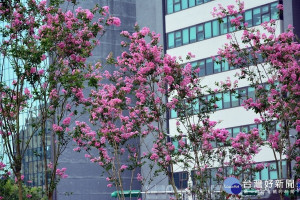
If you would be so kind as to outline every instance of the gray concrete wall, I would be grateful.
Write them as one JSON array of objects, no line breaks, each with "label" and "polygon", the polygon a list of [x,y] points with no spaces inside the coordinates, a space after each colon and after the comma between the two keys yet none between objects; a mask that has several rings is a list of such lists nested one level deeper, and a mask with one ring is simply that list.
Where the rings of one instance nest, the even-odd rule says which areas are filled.
[{"label": "gray concrete wall", "polygon": [[[164,0],[137,0],[136,5],[136,14],[138,23],[141,28],[145,26],[149,27],[151,31],[155,31],[161,35],[160,44],[163,45],[163,5]],[[146,180],[143,187],[143,191],[164,190],[168,184],[168,177],[162,173],[158,173],[155,177],[154,172],[158,168],[154,163],[147,162],[142,168],[141,170],[143,177],[147,177],[147,182]],[[148,152],[152,148],[154,137],[150,135],[141,143],[141,152]],[[148,195],[147,196],[143,195],[143,199],[148,199],[146,200],[155,199],[160,199],[159,195]],[[153,169],[148,166],[152,164],[154,165]],[[161,198],[162,200],[166,198]]]},{"label": "gray concrete wall", "polygon": [[[59,167],[66,167],[67,169],[66,173],[69,177],[60,181],[57,187],[56,199],[61,200],[104,200],[115,199],[110,197],[111,193],[116,190],[114,187],[110,188],[106,188],[108,183],[105,179],[107,176],[98,164],[92,163],[86,158],[84,156],[85,152],[78,153],[73,151],[75,145],[72,141],[59,159]],[[96,63],[99,59],[103,61],[111,51],[115,56],[120,55],[122,50],[120,46],[120,43],[123,38],[120,37],[120,32],[123,30],[133,31],[133,27],[136,21],[136,11],[135,0],[90,0],[84,1],[79,5],[83,8],[92,8],[96,3],[102,6],[109,5],[111,14],[121,19],[121,27],[109,27],[106,31],[105,35],[100,39],[100,46],[95,49],[92,56],[87,62]],[[127,190],[129,189],[130,183],[130,174],[128,173],[124,175],[124,184]],[[135,180],[132,187],[135,189],[140,189],[140,184]],[[78,120],[88,121],[89,116],[85,114]],[[139,169],[135,172],[138,173]]]}]

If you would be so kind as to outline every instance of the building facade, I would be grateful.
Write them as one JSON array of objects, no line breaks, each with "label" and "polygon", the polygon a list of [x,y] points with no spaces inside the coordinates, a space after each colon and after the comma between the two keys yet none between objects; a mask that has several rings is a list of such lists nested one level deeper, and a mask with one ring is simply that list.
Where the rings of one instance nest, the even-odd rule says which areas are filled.
[{"label": "building facade", "polygon": [[[219,23],[218,19],[213,17],[211,13],[215,7],[221,4],[225,7],[230,4],[236,4],[234,0],[164,0],[164,26],[165,42],[164,44],[166,53],[177,57],[181,56],[183,58],[190,52],[196,56],[190,61],[193,67],[199,67],[200,71],[199,76],[203,85],[207,85],[211,88],[216,88],[215,83],[230,77],[232,81],[236,79],[234,76],[239,70],[229,66],[228,63],[217,64],[213,61],[212,56],[217,56],[218,49],[222,47],[226,41],[226,34],[235,32],[238,39],[242,34],[230,25],[230,17],[223,18],[223,23]],[[249,27],[260,27],[261,23],[268,21],[272,19],[276,20],[276,35],[287,29],[289,23],[295,27],[295,33],[299,35],[299,8],[300,2],[294,0],[281,2],[273,0],[265,0],[259,1],[245,0],[245,9],[244,18]],[[266,135],[262,125],[254,123],[254,119],[258,117],[253,111],[247,111],[242,107],[243,99],[236,98],[235,94],[226,93],[220,94],[215,95],[222,100],[216,102],[218,107],[215,112],[211,116],[211,120],[216,121],[223,121],[216,126],[219,128],[225,128],[230,132],[230,137],[234,137],[241,132],[247,132],[253,128],[259,128],[261,139],[266,140],[268,136]],[[274,155],[271,149],[263,146],[259,154],[255,156],[254,161],[258,163],[266,163],[270,164],[260,172],[255,173],[251,180],[277,180],[277,173]],[[179,169],[174,175],[177,188],[183,191],[187,188],[193,185],[192,177],[193,171],[183,171]],[[254,88],[250,87],[248,82],[243,80],[239,80],[238,93],[245,96],[251,97],[255,97]],[[169,114],[169,133],[172,138],[177,135],[176,119],[178,118],[178,114],[172,109]],[[217,168],[209,170],[211,174],[209,181],[211,186],[216,185],[215,177],[217,172]],[[280,16],[277,7],[278,3],[283,3],[284,7],[283,16]],[[283,178],[286,178],[287,168],[285,160],[283,163]],[[260,198],[275,199],[279,196],[267,194]],[[228,167],[225,175],[230,176],[233,167]],[[209,101],[210,95],[204,97]],[[276,129],[280,129],[279,125],[275,125]],[[213,147],[217,148],[216,143]]]}]

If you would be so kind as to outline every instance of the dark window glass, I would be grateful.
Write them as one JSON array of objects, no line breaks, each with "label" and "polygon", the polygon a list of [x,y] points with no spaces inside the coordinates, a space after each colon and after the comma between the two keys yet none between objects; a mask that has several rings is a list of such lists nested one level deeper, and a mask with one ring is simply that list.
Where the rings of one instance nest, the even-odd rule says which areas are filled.
[{"label": "dark window glass", "polygon": [[270,5],[271,9],[270,7],[271,11],[271,18],[275,20],[279,18],[278,16],[278,12],[277,5],[279,4],[275,3],[273,3]]},{"label": "dark window glass", "polygon": [[224,108],[230,108],[230,93],[228,92],[223,94]]},{"label": "dark window glass", "polygon": [[191,27],[190,30],[190,41],[191,43],[196,41],[196,27]]},{"label": "dark window glass", "polygon": [[228,33],[228,22],[227,17],[223,18],[222,21],[223,21],[220,25],[221,29],[220,27],[220,32],[221,34],[225,34]]},{"label": "dark window glass", "polygon": [[189,43],[189,29],[187,28],[182,31],[183,33],[183,43],[184,45]]},{"label": "dark window glass", "polygon": [[212,58],[208,58],[207,60],[206,58],[206,75],[210,75],[213,74],[213,62]]},{"label": "dark window glass", "polygon": [[193,102],[193,112],[194,114],[198,114],[199,112],[199,100],[197,99],[196,98]]},{"label": "dark window glass", "polygon": [[206,3],[212,0],[204,0],[204,3]]},{"label": "dark window glass", "polygon": [[177,31],[176,33],[175,31],[175,41],[176,47],[183,45],[182,44],[182,42],[181,31]]},{"label": "dark window glass", "polygon": [[201,60],[200,62],[199,60],[199,65],[200,69],[199,76],[202,77],[200,76],[205,76],[206,72],[205,71],[205,60]]},{"label": "dark window glass", "polygon": [[249,10],[245,12],[245,22],[248,23],[248,27],[251,27],[252,25],[252,10]]},{"label": "dark window glass", "polygon": [[169,48],[173,48],[174,46],[174,33],[169,33],[168,36],[168,46]]},{"label": "dark window glass", "polygon": [[254,26],[262,24],[261,23],[261,9],[259,8],[255,8],[257,9],[253,9],[253,24]]},{"label": "dark window glass", "polygon": [[211,22],[206,22],[204,26],[205,26],[204,31],[205,29],[205,38],[207,39],[212,37],[212,31]]},{"label": "dark window glass", "polygon": [[247,133],[249,132],[249,127],[247,126],[243,126],[241,130],[242,132]]},{"label": "dark window glass", "polygon": [[167,12],[168,14],[173,13],[173,0],[167,0]]},{"label": "dark window glass", "polygon": [[214,37],[219,35],[220,33],[220,27],[219,29],[220,25],[218,20],[214,20],[212,23],[213,27],[213,35]]},{"label": "dark window glass", "polygon": [[199,41],[204,40],[204,34],[203,25],[201,24],[202,25],[198,25],[197,28],[197,40]]},{"label": "dark window glass", "polygon": [[188,8],[188,0],[181,0],[181,5],[182,9],[184,9]]},{"label": "dark window glass", "polygon": [[189,0],[189,7],[191,7],[195,6],[195,0]]}]

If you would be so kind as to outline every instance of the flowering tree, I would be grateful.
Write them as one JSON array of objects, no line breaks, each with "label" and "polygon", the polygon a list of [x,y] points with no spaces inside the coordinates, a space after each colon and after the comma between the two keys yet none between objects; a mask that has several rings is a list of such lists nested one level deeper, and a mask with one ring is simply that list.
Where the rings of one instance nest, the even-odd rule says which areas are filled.
[{"label": "flowering tree", "polygon": [[[5,153],[9,160],[9,166],[17,180],[19,199],[23,199],[22,176],[22,163],[27,149],[31,148],[30,143],[33,137],[38,137],[43,150],[37,155],[42,159],[45,181],[45,195],[52,200],[53,191],[60,178],[66,178],[65,168],[57,169],[58,159],[71,138],[68,136],[70,121],[78,114],[76,108],[81,102],[85,102],[82,93],[85,81],[89,73],[89,68],[85,63],[95,46],[99,44],[98,37],[104,33],[104,26],[120,25],[120,19],[110,16],[106,6],[102,8],[97,5],[90,10],[78,7],[75,12],[69,10],[63,11],[59,5],[64,1],[54,0],[49,1],[46,7],[47,1],[40,1],[30,0],[23,2],[11,0],[0,4],[0,18],[3,25],[1,32],[2,41],[0,47],[3,60],[1,64],[0,101],[0,133],[2,137]],[[52,162],[47,158],[47,149],[50,144],[54,148]],[[13,79],[3,76],[4,71],[9,69]],[[73,1],[67,3],[75,7],[77,1]],[[101,16],[96,19],[95,14]]]},{"label": "flowering tree", "polygon": [[[236,30],[242,31],[242,36],[240,40],[235,34],[228,35],[229,42],[223,48],[219,50],[220,59],[224,57],[232,66],[242,69],[239,78],[248,80],[251,86],[255,88],[255,98],[247,98],[244,102],[244,107],[248,110],[252,110],[261,117],[255,120],[257,124],[261,122],[266,132],[267,140],[264,145],[269,147],[273,150],[276,163],[277,175],[278,179],[283,179],[284,174],[282,163],[285,158],[287,162],[287,179],[299,179],[299,148],[300,142],[299,133],[300,129],[299,122],[299,75],[300,69],[299,64],[300,44],[296,41],[292,26],[285,32],[278,34],[278,22],[274,19],[265,22],[261,24],[262,28],[249,28],[247,22],[243,19],[242,14],[244,10],[243,2],[238,1],[238,9],[233,4],[225,8],[221,6],[214,9],[214,13],[222,22],[222,17],[229,15],[233,16],[231,22],[236,28]],[[283,6],[278,4],[279,15],[282,15]],[[280,129],[275,130],[276,123],[279,123]],[[292,163],[295,162],[294,168],[296,173],[293,174]]]},{"label": "flowering tree", "polygon": [[[99,63],[92,67],[93,72],[89,75],[95,87],[90,94],[90,98],[86,99],[85,106],[90,114],[90,124],[80,121],[76,121],[76,128],[72,136],[79,146],[73,150],[78,151],[84,150],[89,153],[85,155],[93,162],[98,164],[104,168],[108,174],[107,181],[109,181],[108,187],[115,186],[118,192],[118,199],[125,199],[124,191],[123,174],[130,170],[133,178],[137,178],[142,184],[147,179],[140,174],[134,174],[135,170],[145,164],[145,158],[156,164],[162,172],[170,177],[170,182],[173,187],[176,199],[180,199],[180,193],[176,187],[173,175],[176,167],[182,170],[194,170],[195,186],[193,190],[199,199],[211,198],[211,186],[207,184],[207,172],[209,167],[215,167],[218,160],[220,169],[219,178],[222,182],[222,169],[226,167],[223,163],[230,153],[234,161],[228,161],[226,165],[232,165],[241,166],[246,159],[251,164],[252,156],[258,152],[258,148],[261,142],[258,137],[258,133],[255,129],[252,135],[241,134],[231,142],[228,137],[228,130],[215,128],[217,123],[210,120],[209,115],[216,110],[215,102],[220,99],[212,97],[209,101],[202,99],[206,95],[229,91],[236,87],[236,83],[232,84],[229,79],[226,83],[221,83],[220,88],[215,90],[210,90],[205,86],[200,86],[200,80],[197,76],[199,69],[193,68],[189,63],[183,66],[178,63],[176,58],[168,55],[162,55],[162,47],[158,46],[159,36],[145,27],[140,30],[136,25],[136,32],[131,34],[124,30],[121,34],[128,39],[120,44],[124,47],[128,47],[129,51],[125,51],[115,60],[111,56],[107,58],[107,63],[115,65],[115,70],[111,74],[107,71],[101,73],[101,64]],[[178,134],[171,136],[180,142],[176,148],[166,130],[166,111],[172,109],[181,113],[177,123],[178,127]],[[148,135],[152,135],[154,138],[152,147],[146,152],[140,152],[140,145]],[[251,168],[250,164],[236,172],[237,175]],[[220,148],[214,150],[212,142],[218,142]],[[127,163],[122,163],[122,156],[128,156]],[[226,149],[230,146],[233,146],[229,154]],[[197,105],[201,104],[201,110],[197,109]],[[190,145],[185,142],[185,137],[189,141]],[[192,54],[188,54],[187,59],[191,58]],[[166,103],[166,98],[170,99]]]}]

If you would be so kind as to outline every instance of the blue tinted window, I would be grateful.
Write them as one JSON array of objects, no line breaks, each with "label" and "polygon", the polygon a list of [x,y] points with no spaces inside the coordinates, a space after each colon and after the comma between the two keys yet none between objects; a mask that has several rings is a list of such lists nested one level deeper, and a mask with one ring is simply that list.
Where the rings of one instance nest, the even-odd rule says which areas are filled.
[{"label": "blue tinted window", "polygon": [[176,12],[181,10],[180,0],[175,0],[174,3],[174,11]]},{"label": "blue tinted window", "polygon": [[201,24],[202,25],[198,25],[197,28],[197,39],[198,41],[203,40],[204,40],[204,34],[203,25]]},{"label": "blue tinted window", "polygon": [[177,31],[175,34],[175,41],[176,47],[183,45],[182,44],[182,42],[181,31]]},{"label": "blue tinted window", "polygon": [[182,9],[184,9],[188,8],[188,0],[181,0]]},{"label": "blue tinted window", "polygon": [[235,18],[234,16],[230,16],[229,19],[229,23],[230,21],[229,25],[230,27],[229,28],[229,32],[232,32],[236,30],[236,29],[235,25],[231,23],[231,20]]},{"label": "blue tinted window", "polygon": [[214,62],[214,73],[217,73],[221,72],[221,64],[216,62]]},{"label": "blue tinted window", "polygon": [[228,92],[223,94],[224,108],[230,108],[230,93]]},{"label": "blue tinted window", "polygon": [[196,4],[198,5],[203,4],[203,0],[196,0]]},{"label": "blue tinted window", "polygon": [[189,42],[189,28],[187,28],[183,30],[183,45],[190,43]]},{"label": "blue tinted window", "polygon": [[189,0],[189,7],[191,7],[195,6],[195,0]]},{"label": "blue tinted window", "polygon": [[191,27],[190,30],[190,42],[195,42],[196,40],[196,27]]},{"label": "blue tinted window", "polygon": [[222,62],[222,71],[228,71],[229,70],[229,66],[227,61],[223,61],[225,62]]},{"label": "blue tinted window", "polygon": [[173,13],[173,0],[167,0],[167,12],[168,14]]},{"label": "blue tinted window", "polygon": [[206,24],[205,22],[205,36],[206,40],[207,38],[211,38],[212,36],[212,31],[211,22],[207,22]]},{"label": "blue tinted window", "polygon": [[173,109],[172,108],[171,112],[170,116],[171,115],[170,117],[172,118],[176,118],[177,116],[177,112]]},{"label": "blue tinted window", "polygon": [[253,24],[254,26],[262,24],[261,23],[261,9],[259,8],[255,8],[257,9],[253,9]]},{"label": "blue tinted window", "polygon": [[272,3],[274,4],[271,4],[270,8],[271,6],[271,18],[276,20],[276,19],[280,18],[278,17],[278,13],[279,9],[278,11],[277,6],[279,4],[276,3]]},{"label": "blue tinted window", "polygon": [[220,25],[221,29],[220,27],[220,32],[221,34],[225,34],[228,33],[228,22],[227,17],[223,18],[222,21],[223,21]]},{"label": "blue tinted window", "polygon": [[212,58],[208,58],[210,59],[206,59],[206,75],[210,75],[213,74],[213,62]]},{"label": "blue tinted window", "polygon": [[218,20],[214,20],[212,26],[213,24],[213,35],[214,37],[219,35],[220,34],[219,25],[219,21]]},{"label": "blue tinted window", "polygon": [[262,15],[262,22],[265,22],[270,21],[270,16],[269,5],[265,5],[267,6],[263,6],[261,9]]},{"label": "blue tinted window", "polygon": [[206,72],[205,71],[205,60],[201,60],[199,63],[200,71],[199,76],[202,77],[200,76],[205,76]]},{"label": "blue tinted window", "polygon": [[248,25],[250,28],[252,25],[252,10],[249,10],[245,12],[245,22],[249,24]]},{"label": "blue tinted window", "polygon": [[237,97],[237,94],[233,93],[232,92],[231,97],[232,107],[236,107],[239,106],[239,101]]},{"label": "blue tinted window", "polygon": [[218,100],[216,102],[217,107],[218,106],[217,110],[222,109],[223,109],[222,96],[221,92],[220,94],[217,94],[215,95]]},{"label": "blue tinted window", "polygon": [[174,46],[174,33],[169,33],[168,36],[168,46],[169,48],[173,48]]}]

